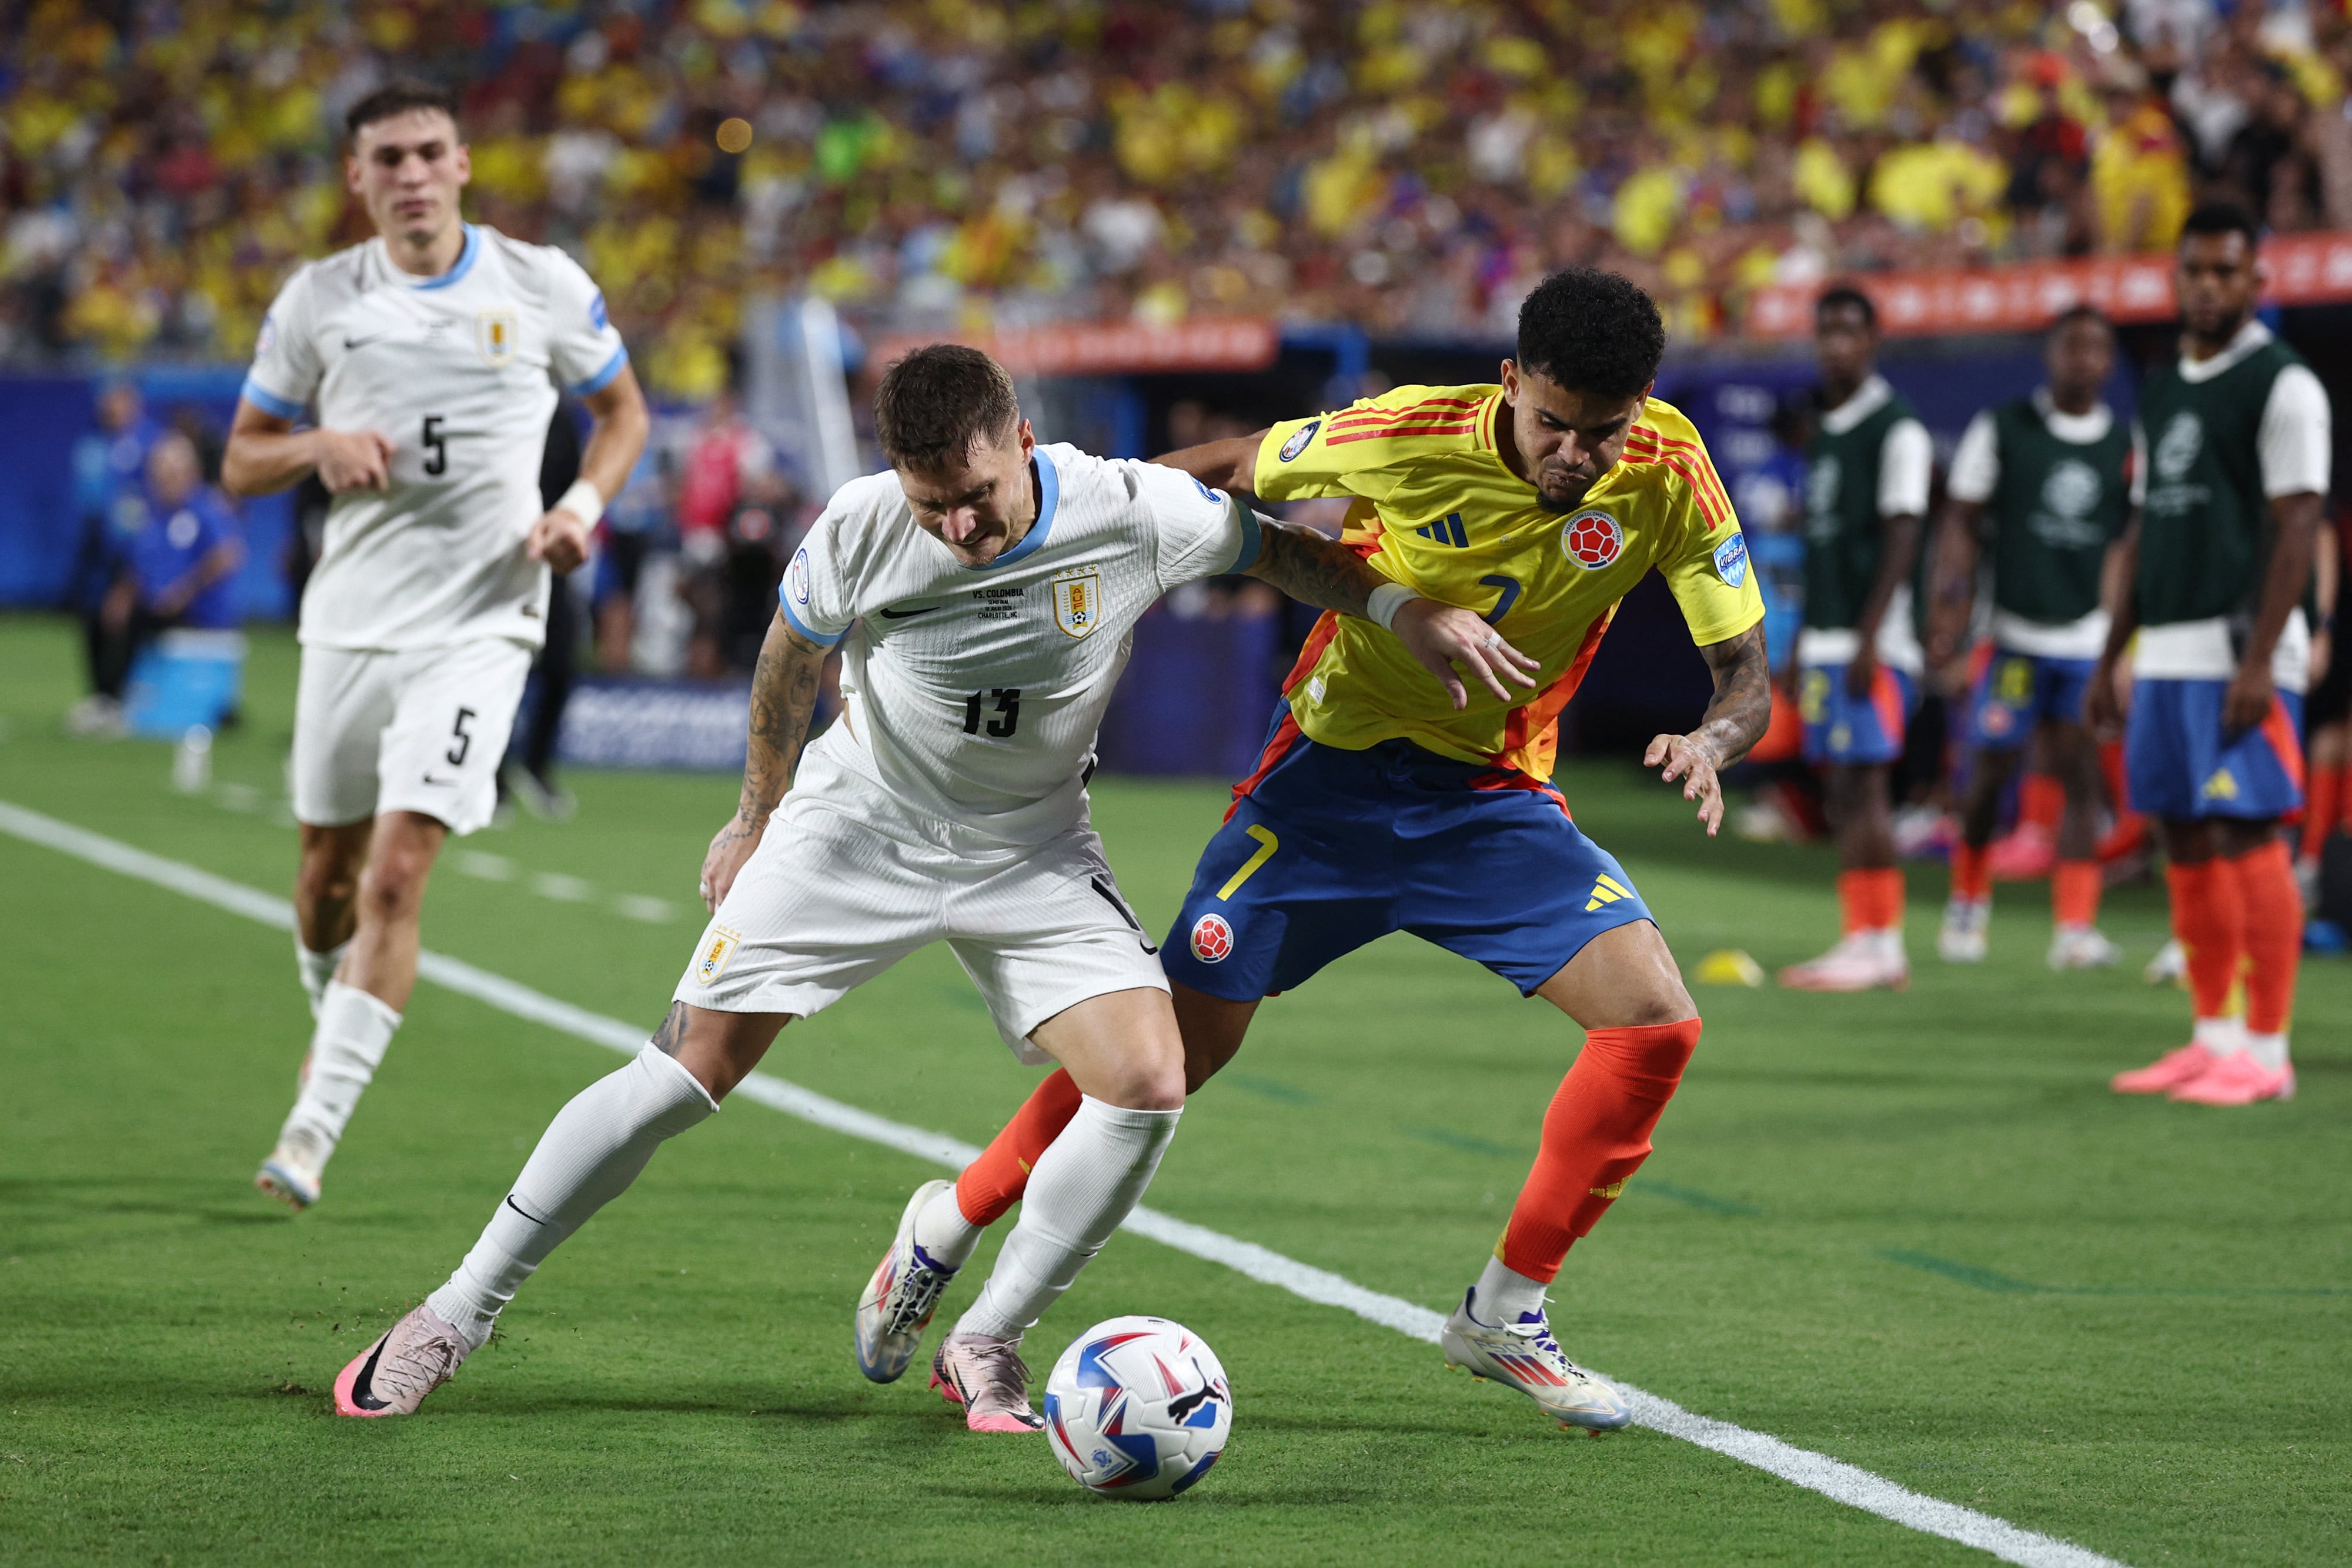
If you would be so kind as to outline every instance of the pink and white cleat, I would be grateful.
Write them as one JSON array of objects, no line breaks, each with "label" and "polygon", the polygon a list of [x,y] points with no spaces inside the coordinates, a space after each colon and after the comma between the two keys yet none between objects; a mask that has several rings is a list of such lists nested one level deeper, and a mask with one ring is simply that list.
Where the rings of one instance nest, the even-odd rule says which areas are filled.
[{"label": "pink and white cleat", "polygon": [[2175,1102],[2220,1106],[2245,1105],[2266,1100],[2285,1100],[2293,1098],[2297,1084],[2291,1063],[2274,1069],[2265,1066],[2248,1052],[2241,1051],[2219,1058],[2202,1075],[2171,1089],[2168,1097]]},{"label": "pink and white cleat", "polygon": [[2118,1073],[2110,1080],[2110,1088],[2116,1092],[2132,1094],[2167,1093],[2203,1076],[2221,1060],[2200,1041],[2193,1041],[2168,1052],[2147,1067]]},{"label": "pink and white cleat", "polygon": [[425,1305],[420,1305],[399,1320],[392,1329],[342,1369],[334,1385],[334,1406],[340,1416],[366,1418],[414,1414],[426,1396],[450,1378],[474,1349],[464,1336]]},{"label": "pink and white cleat", "polygon": [[948,1334],[936,1352],[929,1385],[946,1400],[964,1408],[968,1428],[975,1432],[1014,1433],[1041,1431],[1045,1423],[1030,1407],[1024,1392],[1031,1374],[1017,1354],[1019,1342],[961,1333]]},{"label": "pink and white cleat", "polygon": [[1876,988],[1906,989],[1910,979],[1909,967],[1898,936],[1887,932],[1861,931],[1849,934],[1830,950],[1813,960],[1783,968],[1777,977],[1783,988],[1817,992],[1855,992]]}]

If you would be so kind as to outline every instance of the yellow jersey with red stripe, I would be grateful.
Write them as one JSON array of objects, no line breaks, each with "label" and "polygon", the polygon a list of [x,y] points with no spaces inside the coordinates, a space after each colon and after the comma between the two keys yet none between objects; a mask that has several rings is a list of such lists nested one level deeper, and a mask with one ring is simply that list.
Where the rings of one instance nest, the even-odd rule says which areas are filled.
[{"label": "yellow jersey with red stripe", "polygon": [[1468,680],[1469,707],[1457,713],[1444,689],[1391,635],[1367,620],[1327,614],[1317,626],[1285,686],[1296,724],[1311,740],[1349,750],[1406,737],[1443,756],[1516,769],[1539,781],[1551,776],[1559,721],[1621,599],[1652,569],[1664,575],[1700,646],[1729,639],[1758,624],[1765,612],[1733,508],[1692,422],[1666,402],[1652,398],[1628,436],[1623,456],[1572,510],[1551,510],[1498,454],[1496,423],[1510,415],[1497,385],[1403,386],[1341,411],[1274,425],[1263,441],[1255,464],[1255,491],[1266,500],[1351,497],[1345,536],[1380,572],[1429,598],[1480,612],[1518,649],[1541,662],[1537,688],[1506,702]]}]

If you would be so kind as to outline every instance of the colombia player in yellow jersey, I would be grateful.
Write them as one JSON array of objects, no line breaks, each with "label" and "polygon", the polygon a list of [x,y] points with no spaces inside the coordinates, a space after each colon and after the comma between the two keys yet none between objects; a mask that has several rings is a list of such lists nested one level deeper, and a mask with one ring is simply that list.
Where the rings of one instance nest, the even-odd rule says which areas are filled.
[{"label": "colombia player in yellow jersey", "polygon": [[[1370,620],[1325,616],[1292,671],[1259,766],[1241,783],[1162,952],[1195,1089],[1236,1052],[1256,1007],[1349,951],[1402,928],[1480,963],[1584,1027],[1585,1044],[1545,1115],[1539,1152],[1491,1261],[1444,1328],[1447,1361],[1523,1391],[1562,1425],[1603,1431],[1631,1419],[1623,1398],[1562,1354],[1543,1313],[1546,1286],[1650,1151],[1649,1136],[1698,1040],[1699,1020],[1667,948],[1623,867],[1580,832],[1551,779],[1558,720],[1622,597],[1653,569],[1665,576],[1716,674],[1716,695],[1697,731],[1654,739],[1646,758],[1695,801],[1710,834],[1722,814],[1717,775],[1760,736],[1770,709],[1759,598],[1736,518],[1694,428],[1678,411],[1647,397],[1664,343],[1654,304],[1622,277],[1578,269],[1552,276],[1528,298],[1499,385],[1403,388],[1349,408],[1160,458],[1207,484],[1275,499],[1343,495],[1357,501],[1348,536],[1391,584],[1373,591]],[[866,1308],[893,1332],[918,1334],[938,1286],[1023,1189],[1028,1171],[1078,1107],[1078,1091],[1055,1073],[954,1186],[917,1194]],[[1432,675],[1384,628],[1415,598],[1477,611],[1497,630],[1463,680]]]}]

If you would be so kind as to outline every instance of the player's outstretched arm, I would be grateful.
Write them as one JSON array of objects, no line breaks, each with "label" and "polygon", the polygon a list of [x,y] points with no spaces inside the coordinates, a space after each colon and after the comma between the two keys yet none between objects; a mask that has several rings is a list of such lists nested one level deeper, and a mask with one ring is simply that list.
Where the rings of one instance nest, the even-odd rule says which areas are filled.
[{"label": "player's outstretched arm", "polygon": [[713,912],[723,900],[743,863],[756,848],[772,814],[786,792],[805,743],[829,648],[799,635],[780,614],[771,623],[756,666],[751,695],[747,764],[737,812],[714,838],[704,862],[699,893]]},{"label": "player's outstretched arm", "polygon": [[1696,802],[1709,836],[1717,834],[1724,812],[1719,772],[1742,758],[1765,732],[1771,714],[1770,681],[1763,624],[1759,622],[1738,636],[1700,648],[1714,674],[1715,693],[1697,729],[1684,736],[1655,736],[1645,754],[1645,765],[1661,768],[1664,781],[1682,781],[1685,799]]},{"label": "player's outstretched arm", "polygon": [[1466,706],[1467,693],[1455,666],[1471,673],[1500,701],[1515,700],[1504,680],[1532,689],[1539,662],[1520,653],[1474,612],[1423,598],[1374,571],[1357,551],[1317,531],[1260,517],[1261,546],[1257,559],[1245,571],[1301,602],[1381,622],[1445,686],[1457,711]]},{"label": "player's outstretched arm", "polygon": [[649,413],[632,368],[625,363],[613,381],[584,399],[593,421],[577,480],[534,524],[525,547],[531,559],[545,561],[559,576],[574,569],[586,559],[591,533],[606,503],[625,486],[645,446],[650,429]]},{"label": "player's outstretched arm", "polygon": [[315,470],[332,495],[358,488],[387,489],[394,445],[390,439],[376,430],[347,432],[314,428],[297,430],[290,420],[272,413],[241,398],[237,403],[222,463],[222,487],[232,496],[247,497],[288,489]]},{"label": "player's outstretched arm", "polygon": [[1267,431],[1262,431],[1249,436],[1224,439],[1171,452],[1152,459],[1153,463],[1183,470],[1203,485],[1231,493],[1254,494],[1256,457]]}]

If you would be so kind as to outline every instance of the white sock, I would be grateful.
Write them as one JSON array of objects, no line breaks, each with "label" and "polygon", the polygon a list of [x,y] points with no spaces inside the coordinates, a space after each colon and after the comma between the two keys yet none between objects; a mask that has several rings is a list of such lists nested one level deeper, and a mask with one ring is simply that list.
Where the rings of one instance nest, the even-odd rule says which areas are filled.
[{"label": "white sock", "polygon": [[331,1151],[339,1141],[360,1098],[381,1062],[403,1017],[371,993],[330,980],[320,1001],[310,1054],[308,1076],[280,1134],[305,1132]]},{"label": "white sock", "polygon": [[2284,1068],[2289,1061],[2289,1038],[2284,1032],[2261,1033],[2247,1031],[2243,1038],[2243,1051],[2266,1070],[2275,1072]]},{"label": "white sock", "polygon": [[1182,1113],[1118,1108],[1087,1096],[1070,1123],[1035,1164],[1024,1199],[1020,1220],[1005,1242],[978,1299],[954,1331],[1017,1341],[1103,1246],[1147,1189]]},{"label": "white sock", "polygon": [[1879,928],[1868,933],[1874,956],[1895,961],[1905,961],[1906,956],[1904,928],[1899,925]]},{"label": "white sock", "polygon": [[1480,1322],[1515,1324],[1526,1314],[1543,1310],[1548,1285],[1509,1269],[1498,1256],[1490,1256],[1475,1286],[1472,1301],[1472,1315]]},{"label": "white sock", "polygon": [[552,1249],[634,1181],[661,1143],[713,1114],[719,1106],[686,1068],[649,1044],[630,1063],[590,1085],[560,1110],[478,1239],[449,1280],[427,1299],[427,1304],[478,1347],[488,1341],[498,1314]]},{"label": "white sock", "polygon": [[971,1222],[962,1214],[953,1186],[934,1196],[916,1216],[913,1239],[917,1247],[933,1261],[948,1269],[960,1269],[976,1247],[986,1228]]},{"label": "white sock", "polygon": [[2215,1018],[2198,1018],[2194,1023],[2192,1040],[2216,1056],[2228,1056],[2246,1048],[2247,1040],[2242,1017],[2233,1015]]},{"label": "white sock", "polygon": [[305,946],[298,929],[295,937],[295,946],[298,962],[298,974],[315,1019],[322,1004],[326,989],[351,945],[349,938],[342,944],[324,952],[313,951]]}]

